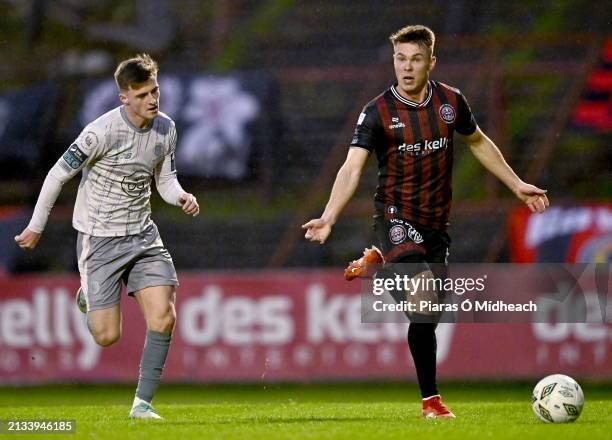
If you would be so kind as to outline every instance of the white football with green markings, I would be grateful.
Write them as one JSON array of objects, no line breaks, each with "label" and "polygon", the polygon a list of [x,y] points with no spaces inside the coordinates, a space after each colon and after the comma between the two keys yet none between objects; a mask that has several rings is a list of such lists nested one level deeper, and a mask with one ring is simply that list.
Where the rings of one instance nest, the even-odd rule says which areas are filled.
[{"label": "white football with green markings", "polygon": [[569,376],[560,374],[555,374],[546,377],[538,382],[533,391],[531,403],[535,415],[541,420],[547,423],[564,423],[576,421],[582,411],[584,403],[584,397],[583,392],[579,384]]}]

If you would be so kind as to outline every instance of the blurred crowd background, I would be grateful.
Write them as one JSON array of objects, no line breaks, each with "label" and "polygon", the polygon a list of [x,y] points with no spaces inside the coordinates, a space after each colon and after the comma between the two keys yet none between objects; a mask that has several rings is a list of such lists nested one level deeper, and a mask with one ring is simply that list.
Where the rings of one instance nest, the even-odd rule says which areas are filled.
[{"label": "blurred crowd background", "polygon": [[[335,174],[344,159],[352,130],[363,105],[391,84],[394,78],[388,34],[409,23],[427,24],[437,33],[436,54],[439,62],[431,77],[460,88],[468,99],[480,125],[497,143],[510,163],[523,179],[547,189],[554,207],[610,202],[612,195],[611,163],[612,101],[612,64],[611,11],[606,2],[574,1],[432,1],[425,4],[399,1],[185,0],[2,0],[0,52],[4,61],[0,67],[0,232],[4,250],[1,263],[6,272],[76,271],[75,235],[71,228],[71,210],[79,179],[65,185],[38,249],[24,255],[10,241],[26,224],[47,171],[87,123],[119,103],[111,76],[118,61],[147,50],[160,63],[161,109],[177,121],[179,132],[177,162],[182,185],[198,195],[203,214],[193,221],[153,196],[154,218],[180,270],[338,266],[354,258],[375,239],[371,231],[372,197],[376,183],[375,160],[371,160],[354,199],[325,247],[304,243],[299,225],[322,211]],[[454,194],[451,262],[511,261],[510,231],[511,211],[518,206],[510,192],[485,171],[460,141],[455,145]]]},{"label": "blurred crowd background", "polygon": [[[336,380],[415,377],[403,327],[392,324],[361,324],[359,283],[345,283],[340,270],[376,240],[371,227],[377,167],[372,158],[355,195],[324,247],[305,242],[300,225],[321,213],[363,106],[395,81],[388,35],[407,24],[428,24],[436,33],[437,65],[431,77],[463,90],[481,127],[498,145],[522,179],[547,189],[552,206],[544,215],[533,215],[481,166],[461,141],[455,143],[454,198],[450,231],[452,238],[451,263],[600,263],[598,278],[581,293],[548,303],[547,316],[529,325],[441,324],[438,328],[438,362],[443,379],[534,378],[555,372],[609,380],[611,368],[609,277],[612,248],[612,12],[607,2],[556,0],[497,1],[247,0],[0,0],[0,275],[0,383],[132,381],[136,378],[145,325],[134,303],[123,300],[124,335],[120,343],[103,350],[94,343],[72,298],[79,284],[71,219],[79,178],[65,184],[37,249],[23,253],[12,240],[27,224],[47,172],[87,123],[119,104],[112,75],[119,60],[147,51],[160,63],[161,109],[176,121],[178,130],[177,165],[182,186],[198,196],[202,213],[195,220],[152,195],[153,215],[182,280],[177,302],[178,319],[165,376],[170,381]],[[522,276],[520,267],[486,266],[494,286]],[[592,322],[562,320],[566,309],[596,317]],[[513,298],[530,292],[527,284]]]}]

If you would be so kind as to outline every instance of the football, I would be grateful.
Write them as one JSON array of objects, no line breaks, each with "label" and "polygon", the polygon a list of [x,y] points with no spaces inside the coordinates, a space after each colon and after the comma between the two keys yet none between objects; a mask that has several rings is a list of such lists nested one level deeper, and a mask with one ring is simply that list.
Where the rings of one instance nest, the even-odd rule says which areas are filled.
[{"label": "football", "polygon": [[568,376],[560,374],[555,374],[546,377],[539,381],[533,390],[532,401],[532,408],[536,416],[541,420],[547,423],[565,423],[575,421],[581,413],[584,403],[584,397],[583,392],[580,386],[575,380]]}]

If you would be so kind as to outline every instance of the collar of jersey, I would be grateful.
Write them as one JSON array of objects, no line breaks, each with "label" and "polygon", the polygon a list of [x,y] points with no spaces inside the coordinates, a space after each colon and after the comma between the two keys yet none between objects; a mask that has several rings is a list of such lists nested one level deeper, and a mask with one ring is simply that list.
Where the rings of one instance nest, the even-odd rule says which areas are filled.
[{"label": "collar of jersey", "polygon": [[139,133],[145,133],[151,130],[154,124],[154,120],[148,127],[142,129],[138,128],[131,123],[126,115],[124,106],[120,106],[120,113],[123,119],[128,126],[135,131]]},{"label": "collar of jersey", "polygon": [[420,103],[413,101],[407,99],[403,97],[397,92],[396,87],[397,83],[391,86],[391,91],[395,98],[401,102],[409,106],[417,108],[425,107],[430,101],[432,96],[432,86],[431,81],[428,81],[428,92],[426,97],[424,101]]}]

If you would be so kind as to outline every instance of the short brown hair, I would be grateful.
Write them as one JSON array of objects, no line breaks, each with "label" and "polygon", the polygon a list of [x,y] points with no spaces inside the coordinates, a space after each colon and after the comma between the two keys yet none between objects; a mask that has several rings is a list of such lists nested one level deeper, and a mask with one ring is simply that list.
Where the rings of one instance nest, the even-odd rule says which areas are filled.
[{"label": "short brown hair", "polygon": [[390,36],[389,39],[394,46],[399,43],[405,43],[409,42],[414,43],[429,50],[432,56],[435,43],[435,34],[431,29],[423,25],[409,25],[402,28]]},{"label": "short brown hair", "polygon": [[151,78],[156,77],[158,72],[158,66],[156,62],[152,57],[145,53],[143,53],[135,56],[135,57],[122,61],[118,66],[115,72],[114,77],[119,90],[127,90],[133,85],[145,82]]}]

